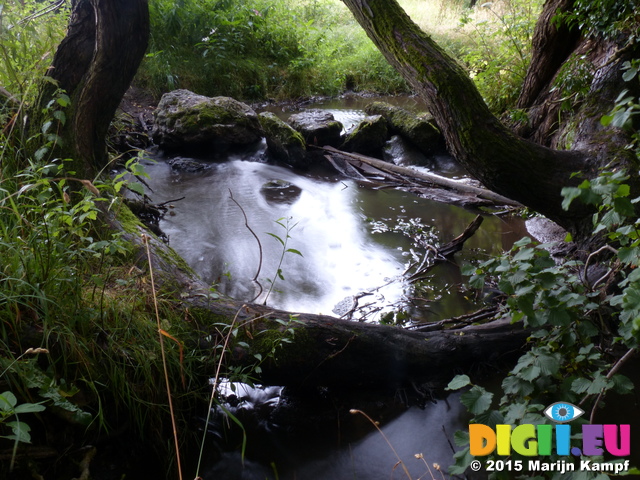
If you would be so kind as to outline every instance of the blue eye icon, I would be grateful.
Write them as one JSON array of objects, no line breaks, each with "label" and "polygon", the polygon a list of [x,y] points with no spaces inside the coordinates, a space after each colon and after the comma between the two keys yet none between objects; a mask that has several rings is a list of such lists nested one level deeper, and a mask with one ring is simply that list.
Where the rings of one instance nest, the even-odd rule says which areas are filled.
[{"label": "blue eye icon", "polygon": [[569,422],[578,418],[584,414],[585,411],[576,406],[567,402],[557,402],[545,408],[544,414],[551,420],[558,423],[564,423]]}]

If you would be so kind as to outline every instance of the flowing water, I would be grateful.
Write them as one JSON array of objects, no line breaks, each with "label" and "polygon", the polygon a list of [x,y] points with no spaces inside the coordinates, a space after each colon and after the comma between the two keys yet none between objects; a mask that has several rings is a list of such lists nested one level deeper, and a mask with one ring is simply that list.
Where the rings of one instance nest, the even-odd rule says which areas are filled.
[{"label": "flowing water", "polygon": [[[415,223],[430,231],[434,242],[445,243],[461,233],[477,213],[460,208],[425,200],[403,191],[365,188],[353,180],[343,179],[322,167],[303,172],[264,162],[264,143],[250,150],[223,158],[187,159],[193,171],[175,170],[161,157],[146,166],[154,203],[171,202],[169,213],[159,225],[169,238],[171,246],[208,282],[224,293],[240,300],[266,302],[273,307],[292,311],[331,314],[348,310],[354,297],[359,297],[360,318],[375,322],[399,308],[409,313],[414,321],[432,321],[465,313],[475,308],[474,302],[460,287],[463,281],[458,264],[472,257],[484,257],[502,252],[525,234],[522,222],[487,216],[479,231],[469,240],[455,262],[441,264],[430,272],[429,282],[423,285],[418,306],[410,299],[415,293],[402,277],[403,272],[424,253],[406,236],[392,229],[398,222]],[[452,462],[451,435],[461,424],[462,413],[458,401],[440,401],[423,409],[411,408],[384,426],[383,430],[416,479],[426,473],[425,463],[412,455],[423,453],[430,467],[434,461],[446,468]],[[299,462],[289,478],[320,479],[363,478],[404,478],[399,469],[390,477],[397,459],[381,434],[374,431],[342,448]],[[249,478],[252,467],[259,479],[269,467],[249,457],[245,476],[233,476],[227,472],[237,471],[238,454],[226,452],[210,478]],[[333,110],[337,119],[348,125],[363,117],[362,105],[344,101],[339,105],[315,105]],[[431,168],[446,166],[435,173],[461,177],[462,172],[451,159],[432,159]],[[346,444],[327,437],[322,441],[325,449]],[[276,440],[269,436],[262,447]]]},{"label": "flowing water", "polygon": [[[460,234],[476,214],[463,209],[422,199],[403,191],[364,189],[352,180],[338,179],[327,173],[301,175],[287,168],[243,159],[230,159],[224,162],[208,163],[206,170],[195,173],[177,173],[163,161],[146,166],[155,203],[185,197],[172,203],[170,213],[161,223],[162,230],[168,235],[171,246],[207,281],[224,293],[241,300],[266,300],[273,307],[302,312],[331,314],[338,303],[348,297],[365,292],[373,292],[366,300],[377,299],[382,314],[401,302],[407,287],[400,276],[413,258],[410,251],[416,248],[406,236],[394,232],[374,233],[380,221],[392,226],[401,220],[419,219],[423,225],[432,227],[443,244]],[[438,311],[437,317],[459,314],[472,306],[454,286],[463,282],[455,265],[444,265],[433,272],[433,297],[428,299],[429,311]],[[490,216],[467,245],[469,255],[499,253],[521,235],[521,224]],[[287,240],[286,247],[301,253],[284,252],[281,240]],[[264,297],[274,283],[269,299]],[[277,276],[279,267],[284,281]]]}]

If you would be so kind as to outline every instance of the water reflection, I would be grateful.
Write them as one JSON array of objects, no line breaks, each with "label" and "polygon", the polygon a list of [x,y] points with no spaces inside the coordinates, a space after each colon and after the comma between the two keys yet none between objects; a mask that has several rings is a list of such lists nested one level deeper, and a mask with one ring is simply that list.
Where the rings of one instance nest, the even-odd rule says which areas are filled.
[{"label": "water reflection", "polygon": [[[295,311],[330,314],[340,301],[366,291],[374,291],[365,301],[375,303],[370,319],[375,319],[401,302],[407,286],[398,280],[410,260],[409,250],[414,247],[409,239],[397,233],[372,234],[371,220],[390,222],[418,217],[436,228],[443,243],[462,232],[475,215],[462,209],[418,198],[409,193],[392,190],[373,190],[359,187],[354,181],[337,179],[325,172],[300,175],[287,168],[243,159],[232,159],[222,163],[200,160],[207,167],[199,171],[176,173],[164,160],[147,166],[154,201],[159,203],[182,197],[161,224],[172,245],[206,282],[217,285],[219,290],[237,299],[263,301],[275,278],[267,303],[274,307]],[[454,287],[461,282],[458,269],[444,266],[433,272],[434,296],[426,305],[426,319],[462,313],[472,306]],[[489,254],[499,253],[504,246],[504,233],[520,227],[494,218],[487,220],[478,233],[468,243],[468,248],[481,250]],[[303,256],[284,252],[281,240],[287,240],[287,247],[301,252]],[[276,220],[290,228],[288,232]],[[261,157],[258,150],[252,158]],[[246,227],[243,212],[251,230]],[[278,277],[278,267],[284,280]],[[260,246],[251,232],[259,238]]]}]

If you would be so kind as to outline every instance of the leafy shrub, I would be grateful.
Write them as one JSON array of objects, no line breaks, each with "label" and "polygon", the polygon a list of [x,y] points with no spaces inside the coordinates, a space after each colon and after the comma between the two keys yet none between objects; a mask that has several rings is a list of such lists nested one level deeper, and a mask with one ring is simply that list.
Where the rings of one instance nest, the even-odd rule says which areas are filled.
[{"label": "leafy shrub", "polygon": [[69,13],[67,8],[60,8],[55,14],[47,13],[47,9],[43,7],[43,3],[35,0],[26,0],[22,2],[4,2],[0,7],[0,65],[0,85],[13,95],[21,100],[33,83],[33,78],[42,74],[49,65],[54,51],[64,35]]},{"label": "leafy shrub", "polygon": [[[629,0],[622,2],[615,0],[576,0],[573,4],[572,10],[555,16],[555,22],[563,22],[570,27],[575,27],[590,36],[602,36],[606,38],[613,38],[621,32],[630,27],[634,23],[633,18],[640,7],[640,3],[636,0]],[[638,41],[633,35],[629,40],[632,41]]]},{"label": "leafy shrub", "polygon": [[[501,423],[546,423],[543,407],[559,399],[591,407],[591,416],[601,404],[601,398],[609,392],[630,393],[635,388],[630,380],[616,372],[628,354],[619,359],[613,352],[637,351],[640,334],[640,224],[635,207],[640,201],[640,197],[633,198],[628,175],[622,171],[614,169],[602,172],[597,178],[583,181],[579,186],[563,188],[563,208],[568,209],[573,201],[579,201],[597,207],[593,219],[593,236],[602,239],[602,246],[589,254],[584,262],[574,260],[558,264],[551,257],[547,245],[536,245],[527,238],[517,243],[511,253],[465,269],[473,287],[482,288],[488,280],[506,294],[503,314],[531,329],[531,349],[521,357],[516,365],[502,382],[502,395],[497,408],[492,408],[494,395],[477,385],[462,395],[462,400],[474,417],[473,421],[491,426]],[[601,119],[603,124],[630,129],[633,141],[627,146],[638,154],[638,132],[631,121],[640,108],[626,90],[620,95],[612,112]],[[460,452],[451,473],[462,473],[473,459],[466,449]],[[624,81],[637,81],[637,60],[631,60],[624,65]],[[470,384],[469,378],[457,377],[450,385],[451,389],[459,389]],[[456,437],[460,446],[468,445],[468,436],[460,434]]]},{"label": "leafy shrub", "polygon": [[[472,421],[493,427],[497,424],[548,423],[543,413],[544,406],[560,399],[580,405],[591,414],[601,405],[601,397],[609,392],[630,393],[635,388],[628,378],[616,372],[618,359],[612,352],[629,351],[637,348],[640,329],[640,275],[637,268],[640,263],[640,236],[633,206],[640,198],[629,198],[630,189],[624,182],[629,178],[621,172],[606,172],[598,178],[564,190],[566,208],[576,199],[599,206],[598,212],[594,217],[594,233],[618,245],[617,249],[608,244],[590,254],[585,262],[569,261],[558,265],[551,257],[547,245],[539,245],[526,238],[517,243],[510,254],[465,268],[472,286],[482,288],[488,280],[495,283],[506,295],[504,314],[514,322],[519,321],[532,330],[530,350],[520,357],[516,365],[503,380],[501,386],[503,395],[494,408],[493,394],[477,384],[461,396],[462,401],[474,416]],[[451,473],[462,473],[473,459],[466,449],[457,454],[457,462]],[[454,390],[469,385],[468,378],[458,377],[449,386]],[[597,258],[600,268],[593,277],[590,268]],[[460,433],[458,440],[461,446],[468,442],[468,436]],[[614,253],[610,260],[602,259],[604,253]],[[550,462],[559,459],[552,456]]]}]

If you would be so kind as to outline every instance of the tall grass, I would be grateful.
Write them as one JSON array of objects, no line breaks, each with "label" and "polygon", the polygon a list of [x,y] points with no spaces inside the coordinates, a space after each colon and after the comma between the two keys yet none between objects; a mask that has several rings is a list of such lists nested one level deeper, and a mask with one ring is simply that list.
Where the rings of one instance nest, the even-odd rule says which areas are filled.
[{"label": "tall grass", "polygon": [[56,14],[45,14],[39,15],[44,3],[33,0],[26,0],[22,2],[12,1],[0,3],[0,67],[0,86],[21,100],[34,84],[33,79],[36,72],[43,73],[51,62],[55,49],[63,37],[68,18],[68,9],[64,8],[59,9]]},{"label": "tall grass", "polygon": [[[396,71],[388,64],[340,0],[224,0],[182,1],[152,0],[152,39],[150,49],[137,78],[138,83],[158,95],[174,88],[187,88],[206,95],[229,95],[243,100],[286,99],[316,95],[336,95],[347,90],[364,91],[382,94],[406,92],[410,89]],[[530,40],[541,1],[497,0],[468,8],[465,0],[400,0],[401,5],[413,19],[453,56],[467,68],[491,107],[497,110],[506,109],[516,96],[528,64]]]},{"label": "tall grass", "polygon": [[251,2],[240,0],[213,1],[184,0],[180,2],[153,0],[151,4],[152,32],[151,46],[137,79],[139,83],[157,94],[176,88],[187,88],[206,95],[228,95],[247,100],[271,98],[280,99],[322,94],[334,95],[350,88],[390,93],[406,90],[406,86],[399,76],[386,62],[339,0],[259,0]]}]

